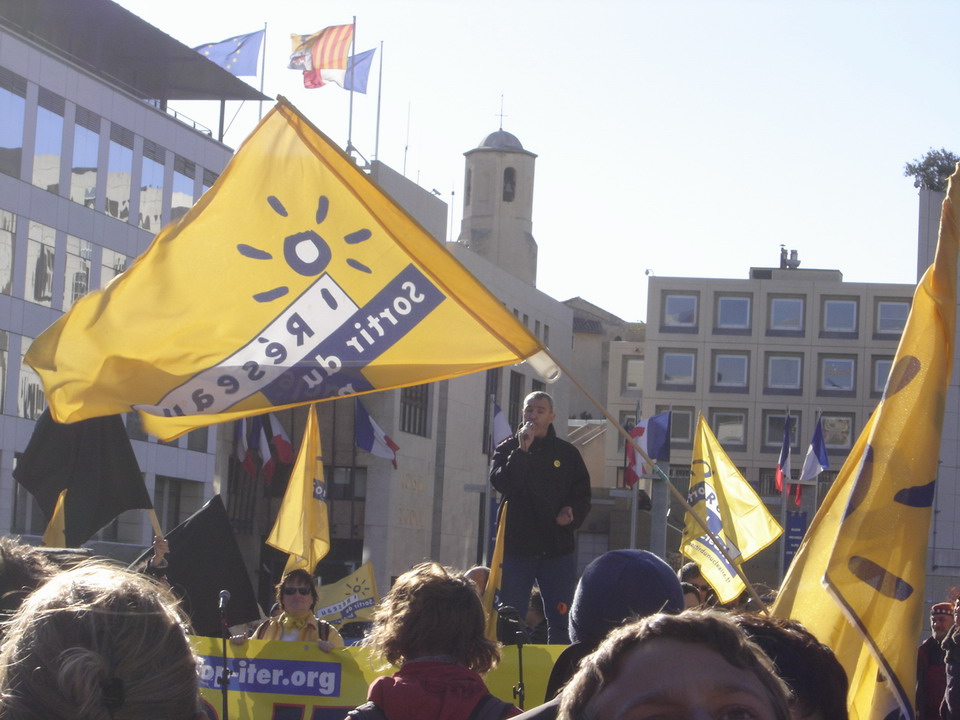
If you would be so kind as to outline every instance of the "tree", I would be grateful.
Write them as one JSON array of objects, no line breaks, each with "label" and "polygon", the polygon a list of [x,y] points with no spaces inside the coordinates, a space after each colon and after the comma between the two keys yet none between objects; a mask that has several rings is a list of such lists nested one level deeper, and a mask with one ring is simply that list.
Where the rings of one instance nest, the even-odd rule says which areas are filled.
[{"label": "tree", "polygon": [[937,150],[930,148],[923,158],[906,163],[904,167],[904,177],[914,176],[914,187],[944,192],[947,188],[947,181],[956,169],[956,164],[960,161],[960,157],[944,148]]}]

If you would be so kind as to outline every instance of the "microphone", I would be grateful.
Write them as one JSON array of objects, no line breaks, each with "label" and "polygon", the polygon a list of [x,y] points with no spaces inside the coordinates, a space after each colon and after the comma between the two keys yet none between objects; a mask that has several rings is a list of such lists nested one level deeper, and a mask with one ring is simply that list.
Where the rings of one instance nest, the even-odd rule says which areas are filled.
[{"label": "microphone", "polygon": [[231,598],[231,593],[225,589],[220,591],[219,596],[219,610],[225,610]]}]

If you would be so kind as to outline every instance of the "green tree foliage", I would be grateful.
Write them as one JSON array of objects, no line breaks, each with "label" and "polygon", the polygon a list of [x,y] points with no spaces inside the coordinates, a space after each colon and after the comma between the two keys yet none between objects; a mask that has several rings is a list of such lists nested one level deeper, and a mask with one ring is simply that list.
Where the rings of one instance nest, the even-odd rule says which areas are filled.
[{"label": "green tree foliage", "polygon": [[914,187],[944,192],[947,188],[947,179],[953,174],[960,157],[944,148],[937,150],[930,148],[922,158],[906,163],[904,167],[904,176],[914,178]]}]

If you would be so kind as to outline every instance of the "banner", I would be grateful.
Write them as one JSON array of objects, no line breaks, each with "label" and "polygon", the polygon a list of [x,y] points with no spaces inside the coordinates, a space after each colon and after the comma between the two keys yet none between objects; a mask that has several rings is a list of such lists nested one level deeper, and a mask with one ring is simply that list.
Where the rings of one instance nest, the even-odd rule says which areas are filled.
[{"label": "banner", "polygon": [[370,621],[379,599],[372,563],[366,562],[354,574],[335,583],[318,587],[317,615],[327,622],[338,627],[346,623],[356,621]]},{"label": "banner", "polygon": [[[366,648],[351,647],[324,653],[311,643],[250,640],[242,646],[228,645],[228,667],[230,671],[227,699],[229,718],[256,718],[260,720],[342,720],[348,711],[365,702],[368,685],[377,677],[394,673],[396,669],[373,657]],[[191,643],[200,657],[200,676],[201,696],[208,718],[219,720],[222,716],[223,695],[218,682],[223,664],[221,639],[191,636]],[[550,672],[556,659],[566,647],[561,645],[523,645],[523,676],[528,709],[542,702]],[[501,663],[484,677],[489,691],[501,699],[514,703],[512,688],[518,681],[518,647],[509,646],[502,649]]]}]

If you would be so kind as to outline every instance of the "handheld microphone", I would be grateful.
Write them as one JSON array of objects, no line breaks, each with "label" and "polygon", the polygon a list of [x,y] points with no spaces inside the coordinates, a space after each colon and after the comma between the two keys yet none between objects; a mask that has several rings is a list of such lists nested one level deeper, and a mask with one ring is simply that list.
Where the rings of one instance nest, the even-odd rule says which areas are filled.
[{"label": "handheld microphone", "polygon": [[225,589],[220,591],[219,596],[219,610],[224,611],[231,598],[231,593]]}]

